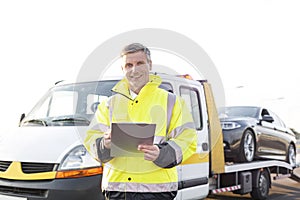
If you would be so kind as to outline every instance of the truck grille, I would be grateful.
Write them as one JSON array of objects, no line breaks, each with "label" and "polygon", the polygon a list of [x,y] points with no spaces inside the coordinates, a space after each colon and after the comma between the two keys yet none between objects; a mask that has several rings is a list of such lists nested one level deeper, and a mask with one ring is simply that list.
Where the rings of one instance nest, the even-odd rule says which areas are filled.
[{"label": "truck grille", "polygon": [[[22,162],[21,165],[22,171],[25,173],[30,174],[34,173],[51,172],[57,170],[58,164],[48,163],[36,163],[26,162]],[[0,172],[5,172],[8,168],[11,165],[12,161],[0,161]]]},{"label": "truck grille", "polygon": [[50,172],[56,170],[57,166],[56,164],[48,163],[34,163],[24,162],[20,165],[22,166],[22,171],[25,173],[29,174],[33,173]]},{"label": "truck grille", "polygon": [[0,161],[0,170],[1,172],[5,172],[12,162],[10,161]]},{"label": "truck grille", "polygon": [[39,189],[21,188],[16,187],[0,186],[0,195],[1,193],[4,194],[21,195],[23,196],[40,197],[47,197],[48,191],[49,190]]}]

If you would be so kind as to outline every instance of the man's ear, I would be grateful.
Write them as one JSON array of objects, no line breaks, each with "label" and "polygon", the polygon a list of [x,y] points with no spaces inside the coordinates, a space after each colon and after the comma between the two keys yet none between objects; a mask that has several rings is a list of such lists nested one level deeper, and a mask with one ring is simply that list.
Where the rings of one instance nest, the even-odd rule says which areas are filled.
[{"label": "man's ear", "polygon": [[150,60],[149,63],[149,71],[153,70],[152,69],[152,60]]}]

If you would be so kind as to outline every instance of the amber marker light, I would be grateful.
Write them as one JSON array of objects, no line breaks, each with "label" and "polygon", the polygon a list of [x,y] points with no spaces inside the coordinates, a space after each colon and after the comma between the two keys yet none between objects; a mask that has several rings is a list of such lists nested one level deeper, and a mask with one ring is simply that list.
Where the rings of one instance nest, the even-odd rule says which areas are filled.
[{"label": "amber marker light", "polygon": [[79,169],[75,170],[59,171],[56,173],[56,177],[57,179],[68,178],[77,178],[90,176],[102,174],[103,170],[103,168],[101,167],[94,167],[96,168]]},{"label": "amber marker light", "polygon": [[188,74],[183,74],[185,75],[178,75],[177,77],[185,78],[186,79],[193,80],[192,76]]}]

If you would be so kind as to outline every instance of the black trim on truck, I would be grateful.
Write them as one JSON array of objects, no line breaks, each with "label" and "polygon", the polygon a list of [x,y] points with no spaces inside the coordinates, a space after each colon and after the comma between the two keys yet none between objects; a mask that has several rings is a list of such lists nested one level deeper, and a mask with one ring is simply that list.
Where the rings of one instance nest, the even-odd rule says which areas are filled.
[{"label": "black trim on truck", "polygon": [[32,181],[20,181],[5,179],[0,179],[0,194],[3,195],[20,197],[24,197],[28,200],[81,200],[85,199],[92,200],[104,200],[101,189],[101,181],[102,175],[92,176],[79,178],[61,179],[48,180]]},{"label": "black trim on truck", "polygon": [[179,190],[182,189],[198,186],[208,184],[208,178],[206,177],[202,177],[200,178],[195,179],[180,181],[178,183],[178,188]]}]

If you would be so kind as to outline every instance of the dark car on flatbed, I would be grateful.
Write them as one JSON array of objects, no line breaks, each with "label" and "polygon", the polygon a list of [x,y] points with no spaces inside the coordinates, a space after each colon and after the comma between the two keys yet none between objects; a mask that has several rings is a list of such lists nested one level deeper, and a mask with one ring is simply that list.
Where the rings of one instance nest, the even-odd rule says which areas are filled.
[{"label": "dark car on flatbed", "polygon": [[256,159],[269,159],[284,160],[294,166],[296,163],[296,140],[295,135],[275,113],[268,109],[262,107],[246,106],[233,106],[231,107],[226,107],[219,109],[219,116],[222,128],[224,145],[225,157],[226,161],[245,162],[250,162]]}]

